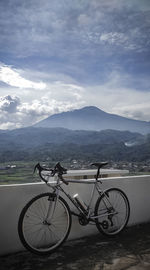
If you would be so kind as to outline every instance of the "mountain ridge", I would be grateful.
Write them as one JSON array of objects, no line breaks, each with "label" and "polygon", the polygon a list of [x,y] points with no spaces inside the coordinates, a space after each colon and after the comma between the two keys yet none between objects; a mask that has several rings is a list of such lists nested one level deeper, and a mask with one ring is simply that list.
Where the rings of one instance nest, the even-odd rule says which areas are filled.
[{"label": "mountain ridge", "polygon": [[48,127],[53,128],[57,127],[70,129],[73,130],[92,130],[99,131],[109,129],[124,131],[128,130],[132,132],[136,132],[144,134],[149,133],[150,133],[150,122],[132,119],[117,115],[108,113],[94,106],[88,106],[80,109],[54,114],[43,120],[35,124],[34,127]]},{"label": "mountain ridge", "polygon": [[[130,121],[132,127],[134,123],[138,124],[139,133],[128,130],[116,130],[110,128],[112,119],[119,120],[120,125],[124,128],[127,128],[124,123],[130,119],[125,119],[123,123],[123,117],[122,117],[106,113],[99,109],[94,107],[86,107],[82,109],[69,112],[68,118],[72,114],[77,122],[82,118],[80,129],[76,129],[74,118],[69,118],[72,124],[74,129],[69,129],[65,127],[48,127],[48,124],[44,127],[31,126],[29,127],[11,130],[0,130],[0,162],[6,162],[16,160],[52,160],[50,161],[70,160],[74,159],[84,161],[110,160],[119,161],[125,160],[128,161],[150,161],[150,131],[148,135],[145,126],[145,122],[140,126],[140,121],[136,120]],[[98,122],[100,114],[106,123],[108,118],[109,127],[102,130],[86,130],[84,126],[89,127],[89,119],[94,122]],[[59,114],[61,122],[62,120],[62,115],[68,115],[68,112]],[[52,116],[55,124],[55,116],[57,119],[58,113],[57,115]],[[91,112],[87,118],[87,112]],[[67,121],[65,117],[63,121]],[[103,120],[99,123],[102,124]],[[86,118],[82,117],[86,115]]]},{"label": "mountain ridge", "polygon": [[26,161],[35,160],[52,160],[58,161],[71,160],[73,159],[91,162],[98,160],[110,160],[119,161],[123,160],[130,161],[143,161],[150,160],[150,135],[144,135],[127,131],[119,131],[111,130],[97,131],[71,130],[59,128],[40,128],[28,127],[30,128],[25,128],[8,131],[0,133],[0,162],[4,162],[22,160]]}]

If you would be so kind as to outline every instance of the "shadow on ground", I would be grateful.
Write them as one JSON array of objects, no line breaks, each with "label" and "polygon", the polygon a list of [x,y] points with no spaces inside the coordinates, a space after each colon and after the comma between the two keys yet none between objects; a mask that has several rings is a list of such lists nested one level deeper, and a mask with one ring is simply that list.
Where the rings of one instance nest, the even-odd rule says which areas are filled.
[{"label": "shadow on ground", "polygon": [[39,270],[77,270],[75,269],[90,270],[137,270],[150,269],[150,224],[146,224],[139,226],[128,228],[120,235],[113,238],[109,239],[99,234],[92,236],[73,241],[69,241],[64,245],[56,252],[46,257],[34,255],[26,251],[15,254],[0,257],[0,270],[30,270],[34,269]]}]

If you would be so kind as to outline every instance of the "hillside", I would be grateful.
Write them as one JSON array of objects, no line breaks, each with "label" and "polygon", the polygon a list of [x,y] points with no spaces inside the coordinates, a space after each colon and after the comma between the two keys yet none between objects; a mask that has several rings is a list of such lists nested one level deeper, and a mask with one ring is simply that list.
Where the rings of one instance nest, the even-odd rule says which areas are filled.
[{"label": "hillside", "polygon": [[87,161],[102,160],[108,160],[119,161],[123,160],[132,161],[141,161],[150,160],[150,135],[143,135],[126,131],[116,131],[112,130],[96,131],[77,131],[59,128],[40,128],[31,127],[27,128],[19,129],[8,131],[0,131],[0,162],[19,160],[31,161],[35,160],[40,161],[62,161],[75,159]]},{"label": "hillside", "polygon": [[150,133],[150,122],[142,121],[131,119],[126,118],[118,115],[112,114],[107,113],[93,106],[89,106],[91,107],[85,107],[81,109],[55,114],[35,124],[35,127],[49,127],[47,128],[61,127],[73,130],[94,130],[98,131],[102,130],[111,129],[123,131],[127,130],[132,132],[136,132],[144,134]]},{"label": "hillside", "polygon": [[27,128],[22,128],[20,129],[0,131],[0,149],[9,149],[15,145],[18,147],[23,147],[27,149],[34,148],[47,144],[75,144],[79,145],[100,144],[110,144],[123,142],[124,143],[140,142],[144,140],[144,136],[138,133],[132,133],[128,131],[116,131],[112,130],[94,131],[76,130],[72,130],[61,128],[41,128],[29,127]]}]

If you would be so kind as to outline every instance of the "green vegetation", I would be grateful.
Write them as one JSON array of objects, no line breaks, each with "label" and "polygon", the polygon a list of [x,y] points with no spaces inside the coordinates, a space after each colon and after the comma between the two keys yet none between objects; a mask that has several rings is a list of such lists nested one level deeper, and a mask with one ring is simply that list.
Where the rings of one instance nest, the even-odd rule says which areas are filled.
[{"label": "green vegetation", "polygon": [[58,161],[62,163],[62,165],[68,169],[88,169],[91,163],[99,161],[108,161],[111,167],[118,169],[128,169],[132,173],[136,172],[141,173],[150,172],[150,134],[143,135],[126,131],[105,130],[100,132],[90,131],[74,131],[58,128],[54,129],[44,128],[27,128],[25,129],[21,129],[10,131],[0,131],[0,184],[13,183],[23,183],[40,181],[39,180],[38,176],[33,176],[33,170],[36,163],[39,162],[45,164],[52,168]]},{"label": "green vegetation", "polygon": [[[34,168],[34,167],[37,163],[37,161],[25,162],[13,161],[15,162],[4,163],[0,163],[0,185],[11,184],[20,184],[27,183],[40,182],[40,179],[37,173],[33,174]],[[145,175],[150,174],[150,162],[133,162],[121,161],[115,162],[111,160],[110,159],[108,167],[106,168],[111,168],[123,170],[129,170],[129,174],[130,176],[135,175]],[[92,161],[90,158],[84,160],[80,159],[76,160],[76,159],[69,158],[61,161],[63,166],[68,169],[91,169],[91,165]],[[56,163],[58,160],[51,159],[51,160],[45,162],[41,160],[40,164],[41,163],[44,166],[48,167],[53,168]]]},{"label": "green vegetation", "polygon": [[35,182],[40,181],[37,175],[33,175],[33,170],[35,163],[36,162],[23,162],[13,161],[15,162],[4,163],[0,163],[0,184],[15,184],[20,183],[18,184],[24,183]]}]

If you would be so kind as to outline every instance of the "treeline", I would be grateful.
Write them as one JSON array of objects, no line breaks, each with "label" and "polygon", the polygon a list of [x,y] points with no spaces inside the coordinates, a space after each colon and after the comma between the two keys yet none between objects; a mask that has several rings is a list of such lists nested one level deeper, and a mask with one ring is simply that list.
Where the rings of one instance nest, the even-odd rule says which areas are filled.
[{"label": "treeline", "polygon": [[119,161],[143,161],[150,160],[150,140],[149,140],[143,144],[130,147],[125,146],[123,142],[107,144],[92,144],[84,145],[69,143],[59,144],[46,144],[40,147],[27,149],[23,148],[11,147],[11,149],[4,150],[4,149],[0,151],[0,162],[14,161],[31,161],[35,160],[44,161],[62,161],[74,159],[79,160],[91,161],[92,162],[98,160],[110,160],[118,162]]},{"label": "treeline", "polygon": [[142,135],[138,133],[132,133],[128,131],[124,131],[106,130],[98,132],[96,131],[74,131],[61,128],[32,128],[17,129],[12,131],[0,131],[0,162],[17,161],[31,161],[35,160],[44,161],[62,161],[75,159],[85,161],[103,160],[122,161],[143,161],[150,160],[150,135]]}]

